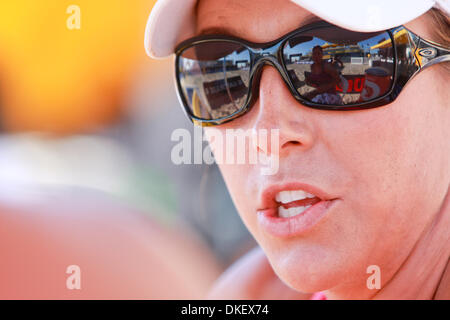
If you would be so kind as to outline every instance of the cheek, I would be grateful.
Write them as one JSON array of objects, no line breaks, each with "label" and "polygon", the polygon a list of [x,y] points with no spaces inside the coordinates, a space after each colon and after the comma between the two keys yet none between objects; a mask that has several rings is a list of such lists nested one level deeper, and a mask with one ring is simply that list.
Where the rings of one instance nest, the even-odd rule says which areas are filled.
[{"label": "cheek", "polygon": [[[237,119],[233,121],[233,126],[230,124],[226,124],[212,128],[205,128],[204,132],[210,148],[214,155],[215,160],[221,171],[223,177],[232,196],[235,194],[240,194],[240,191],[245,189],[247,185],[246,185],[251,167],[248,163],[249,145],[249,138],[245,136],[245,151],[242,150],[241,144],[237,142],[237,139],[227,135],[227,129],[235,131],[240,128],[239,123],[243,120]],[[236,155],[239,154],[245,153],[244,163],[241,165],[241,159]],[[239,144],[239,152],[237,149]]]},{"label": "cheek", "polygon": [[[418,234],[438,210],[447,190],[449,182],[449,144],[445,138],[446,124],[449,114],[443,115],[434,89],[429,87],[428,78],[425,74],[409,84],[395,102],[384,107],[353,112],[347,116],[343,114],[321,124],[324,148],[333,162],[337,164],[337,169],[343,173],[342,179],[346,184],[343,196],[347,212],[334,221],[337,228],[347,234],[348,239],[361,241],[367,239],[360,244],[375,247],[398,241],[409,241]],[[384,239],[376,245],[371,239]],[[425,92],[419,96],[417,92]]]},{"label": "cheek", "polygon": [[[246,226],[253,235],[257,237],[254,232],[256,228],[256,209],[257,201],[258,181],[265,176],[258,174],[261,168],[258,164],[248,164],[248,159],[250,142],[247,137],[245,147],[245,154],[246,160],[244,164],[236,164],[237,160],[236,154],[237,142],[234,143],[233,161],[229,163],[226,160],[228,154],[229,148],[226,143],[227,139],[226,130],[231,129],[235,130],[241,128],[246,128],[245,118],[239,118],[230,123],[212,128],[205,128],[204,132],[207,138],[209,145],[215,156],[216,161],[226,184],[227,188],[241,218]],[[219,144],[214,142],[219,140]],[[242,153],[242,149],[238,152]],[[220,136],[221,138],[215,139]]]}]

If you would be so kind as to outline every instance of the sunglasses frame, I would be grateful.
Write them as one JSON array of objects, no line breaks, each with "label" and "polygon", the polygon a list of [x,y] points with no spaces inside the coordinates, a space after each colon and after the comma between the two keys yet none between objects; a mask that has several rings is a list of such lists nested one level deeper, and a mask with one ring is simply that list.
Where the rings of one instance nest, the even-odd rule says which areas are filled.
[{"label": "sunglasses frame", "polygon": [[[349,105],[338,106],[318,104],[303,98],[295,88],[289,76],[283,57],[283,49],[287,41],[292,37],[307,31],[323,28],[336,26],[324,21],[320,21],[296,29],[273,41],[264,43],[254,43],[237,37],[226,35],[204,35],[191,38],[180,43],[175,50],[175,77],[178,96],[184,111],[188,118],[195,124],[202,126],[212,126],[226,123],[243,115],[249,111],[258,97],[260,78],[264,64],[272,65],[278,70],[294,98],[306,107],[322,110],[341,111],[361,110],[379,107],[387,105],[394,101],[408,82],[423,69],[440,62],[450,61],[450,49],[431,41],[423,39],[405,27],[401,26],[382,31],[388,33],[392,42],[394,64],[393,79],[390,88],[384,95],[372,100]],[[197,117],[193,114],[184,94],[180,81],[179,60],[184,51],[198,44],[217,41],[222,41],[236,43],[245,47],[250,52],[250,63],[248,92],[246,101],[241,108],[232,114],[218,119],[204,119]],[[404,49],[395,41],[394,34],[402,30],[406,30],[406,34],[408,38],[408,43]],[[399,67],[400,50],[403,50],[402,55],[410,62],[405,66]]]}]

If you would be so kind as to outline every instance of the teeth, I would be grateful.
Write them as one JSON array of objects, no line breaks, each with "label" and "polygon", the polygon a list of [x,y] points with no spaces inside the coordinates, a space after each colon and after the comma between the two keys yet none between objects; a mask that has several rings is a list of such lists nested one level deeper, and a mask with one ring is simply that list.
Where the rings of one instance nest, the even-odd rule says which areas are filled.
[{"label": "teeth", "polygon": [[278,213],[279,217],[286,218],[292,217],[302,213],[312,205],[306,205],[308,206],[303,206],[293,207],[286,209],[282,206],[281,205],[278,209]]},{"label": "teeth", "polygon": [[292,195],[290,191],[285,191],[277,194],[277,201],[283,203],[288,203],[292,201],[293,201]]},{"label": "teeth", "polygon": [[314,195],[306,192],[302,190],[294,190],[290,191],[283,191],[279,192],[276,196],[276,201],[285,204],[293,201],[302,200],[308,198],[313,198],[316,196]]}]

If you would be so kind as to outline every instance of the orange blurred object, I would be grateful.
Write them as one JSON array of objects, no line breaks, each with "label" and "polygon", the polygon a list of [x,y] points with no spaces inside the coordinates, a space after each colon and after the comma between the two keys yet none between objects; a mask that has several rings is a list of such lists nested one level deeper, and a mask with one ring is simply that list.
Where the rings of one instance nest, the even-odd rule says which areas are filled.
[{"label": "orange blurred object", "polygon": [[146,20],[155,0],[136,0],[132,1],[114,0],[79,0],[75,2],[80,8],[80,29],[69,30],[67,22],[73,14],[67,12],[68,7],[74,3],[66,1],[42,0],[0,1],[0,98],[2,126],[10,131],[38,130],[64,134],[90,130],[100,125],[111,123],[120,115],[122,105],[121,98],[135,72],[146,58],[143,43]]},{"label": "orange blurred object", "polygon": [[[0,206],[0,299],[197,299],[204,298],[208,290],[221,271],[207,248],[194,236],[184,228],[163,226],[146,216],[131,210],[119,203],[113,198],[102,193],[80,188],[40,190],[39,197],[20,203],[9,202]],[[79,289],[68,286],[75,271],[67,272],[70,265],[79,267]]]}]

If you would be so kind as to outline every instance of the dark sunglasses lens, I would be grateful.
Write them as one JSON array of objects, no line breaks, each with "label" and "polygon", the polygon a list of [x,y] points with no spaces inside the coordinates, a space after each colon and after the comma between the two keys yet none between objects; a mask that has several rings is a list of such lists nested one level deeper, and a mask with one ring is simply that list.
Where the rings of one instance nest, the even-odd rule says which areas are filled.
[{"label": "dark sunglasses lens", "polygon": [[208,42],[200,43],[186,49],[180,54],[178,62],[178,81],[181,88],[181,92],[193,115],[204,120],[215,120],[229,116],[235,113],[243,108],[248,96],[249,79],[250,69],[250,52],[244,47],[238,43],[223,41]]},{"label": "dark sunglasses lens", "polygon": [[394,52],[391,38],[388,32],[366,33],[355,32],[331,26],[305,32],[294,36],[287,41],[283,48],[283,58],[290,78],[293,85],[302,97],[316,104],[345,106],[374,100],[381,97],[390,91],[393,83],[394,65]]}]

